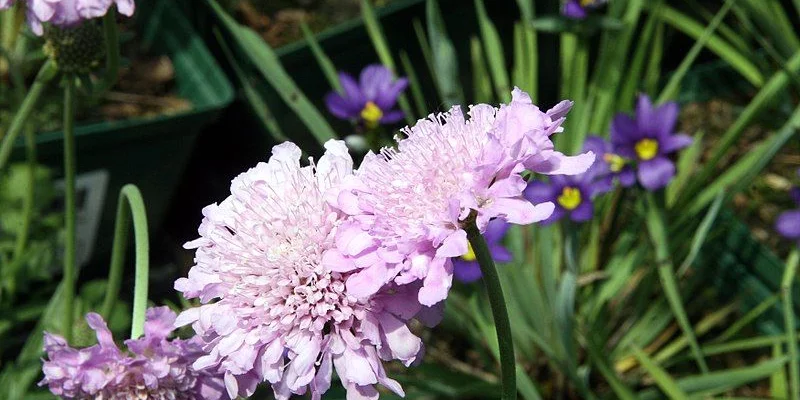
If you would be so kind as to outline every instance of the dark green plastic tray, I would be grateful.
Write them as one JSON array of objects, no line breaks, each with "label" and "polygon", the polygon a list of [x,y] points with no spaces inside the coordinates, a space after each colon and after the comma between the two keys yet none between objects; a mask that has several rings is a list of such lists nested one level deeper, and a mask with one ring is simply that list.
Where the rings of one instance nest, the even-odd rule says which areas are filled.
[{"label": "dark green plastic tray", "polygon": [[[714,233],[704,247],[699,261],[701,266],[712,269],[717,278],[717,284],[721,295],[738,298],[743,309],[750,310],[772,295],[780,292],[780,286],[785,264],[768,248],[754,238],[746,225],[735,217],[732,212],[726,211],[720,215],[713,229]],[[757,322],[758,329],[768,334],[777,334],[783,332],[783,317],[781,305],[778,303],[762,315]],[[795,283],[793,292],[795,314],[800,314],[800,287]]]},{"label": "dark green plastic tray", "polygon": [[[180,180],[198,134],[203,127],[218,117],[219,113],[233,100],[233,88],[200,37],[171,0],[138,0],[136,15],[141,41],[151,52],[168,55],[174,64],[178,94],[191,102],[192,109],[174,114],[81,125],[76,128],[77,166],[79,174],[97,170],[106,170],[110,175],[96,242],[91,263],[106,263],[111,243],[118,192],[124,184],[133,183],[141,189],[146,205],[151,233],[157,231],[164,217],[175,189]],[[38,160],[56,171],[63,171],[62,131],[39,134],[37,140]],[[18,161],[23,159],[24,150],[21,141],[17,146],[14,157]]]}]

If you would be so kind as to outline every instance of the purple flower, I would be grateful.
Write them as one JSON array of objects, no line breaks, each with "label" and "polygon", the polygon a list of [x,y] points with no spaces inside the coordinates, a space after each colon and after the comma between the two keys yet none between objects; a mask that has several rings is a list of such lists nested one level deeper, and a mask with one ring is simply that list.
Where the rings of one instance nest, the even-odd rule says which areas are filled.
[{"label": "purple flower", "polygon": [[[104,16],[112,5],[115,3],[120,13],[126,16],[132,16],[135,8],[134,0],[27,0],[27,20],[32,31],[40,37],[43,33],[43,23],[49,23],[61,27],[72,27],[86,20]],[[0,10],[9,8],[15,0],[0,0]]]},{"label": "purple flower", "polygon": [[368,128],[373,129],[379,124],[390,124],[400,121],[404,116],[402,111],[393,109],[401,92],[407,87],[409,81],[405,78],[394,79],[392,72],[387,68],[378,64],[366,66],[362,71],[358,82],[349,74],[340,71],[339,77],[343,93],[331,92],[326,96],[325,101],[329,111],[338,118],[357,120]]},{"label": "purple flower", "polygon": [[585,139],[584,148],[587,151],[591,151],[597,154],[597,161],[592,165],[591,169],[598,179],[605,179],[607,185],[612,186],[616,178],[623,187],[628,187],[636,183],[636,177],[631,160],[625,158],[614,152],[612,144],[597,136],[589,136]]},{"label": "purple flower", "polygon": [[562,15],[574,19],[585,19],[588,15],[588,9],[595,8],[607,1],[605,0],[568,0],[564,5],[562,9]]},{"label": "purple flower", "polygon": [[669,155],[684,147],[688,146],[693,142],[690,136],[673,133],[678,118],[679,108],[677,104],[673,102],[666,103],[656,108],[651,103],[649,98],[645,95],[640,95],[636,109],[635,119],[625,114],[618,114],[614,119],[611,126],[611,141],[613,145],[615,154],[636,161],[638,181],[648,190],[653,191],[665,187],[675,175],[675,164],[670,160]]},{"label": "purple flower", "polygon": [[555,151],[550,136],[559,131],[572,102],[564,101],[544,112],[534,105],[527,94],[516,87],[512,94],[512,102],[496,108],[487,104],[471,105],[467,114],[457,106],[444,113],[430,116],[403,130],[405,137],[398,136],[397,148],[384,148],[379,154],[369,153],[352,179],[348,180],[335,200],[335,206],[352,217],[337,230],[337,260],[349,260],[352,273],[347,282],[348,293],[358,297],[369,296],[390,282],[400,285],[422,282],[418,298],[422,305],[433,306],[445,300],[452,284],[453,272],[452,258],[468,254],[468,239],[462,223],[467,217],[474,218],[480,231],[485,232],[489,221],[496,218],[514,224],[531,224],[548,218],[554,207],[552,203],[532,204],[522,196],[526,183],[521,174],[526,170],[551,175],[584,173],[594,161],[594,154],[588,153],[570,157]]},{"label": "purple flower", "polygon": [[[776,221],[775,228],[781,235],[790,240],[795,240],[800,246],[800,187],[793,187],[790,191],[790,196],[795,203],[797,209],[786,211],[779,215]],[[797,173],[800,177],[800,168]]]},{"label": "purple flower", "polygon": [[[526,198],[534,204],[552,202],[555,206],[551,216],[540,223],[545,224],[551,224],[568,215],[573,222],[584,222],[590,220],[593,215],[593,198],[609,191],[613,188],[609,167],[602,158],[597,157],[591,167],[584,173],[577,175],[552,175],[548,183],[532,180],[528,184],[524,193]],[[596,137],[589,137],[584,145],[584,152],[592,151],[596,154],[603,154],[602,139],[599,144]]]},{"label": "purple flower", "polygon": [[[513,258],[510,252],[502,245],[502,241],[510,225],[500,219],[494,219],[489,222],[484,233],[484,237],[486,241],[492,257],[496,262],[510,262]],[[482,274],[474,252],[471,245],[469,245],[467,253],[459,257],[453,259],[454,271],[454,277],[464,283],[470,283],[476,281],[481,278]]]},{"label": "purple flower", "polygon": [[569,0],[564,5],[562,9],[562,14],[567,17],[574,19],[585,19],[588,15],[587,10],[581,5],[582,1],[578,0]]},{"label": "purple flower", "polygon": [[202,348],[202,341],[196,337],[189,340],[167,339],[172,330],[177,315],[167,307],[147,309],[143,338],[124,341],[130,353],[125,353],[118,348],[105,322],[99,314],[88,313],[86,319],[92,329],[96,332],[98,344],[84,349],[75,349],[69,346],[62,337],[45,332],[45,349],[48,360],[43,363],[44,379],[38,384],[47,386],[52,393],[64,399],[186,399],[197,400],[228,399],[224,387],[222,375],[209,370],[196,370],[191,365],[205,353]]},{"label": "purple flower", "polygon": [[328,202],[339,197],[339,186],[352,177],[353,162],[344,143],[331,140],[325,144],[326,152],[317,162],[307,166],[300,165],[301,149],[289,141],[275,146],[269,159],[235,178],[231,186],[231,195],[219,204],[212,204],[203,210],[204,217],[199,229],[200,237],[184,246],[196,249],[195,262],[187,277],[177,280],[174,287],[188,298],[199,298],[202,305],[185,311],[178,317],[177,325],[190,324],[205,342],[208,355],[197,360],[194,366],[221,368],[225,373],[224,382],[230,396],[251,396],[260,382],[271,382],[275,398],[281,400],[308,393],[317,400],[330,388],[334,370],[346,389],[348,398],[377,398],[379,384],[402,396],[404,392],[398,382],[388,377],[382,361],[398,360],[408,367],[422,355],[423,343],[406,326],[413,317],[434,325],[441,310],[424,308],[415,300],[418,288],[387,286],[367,296],[358,297],[346,292],[345,282],[352,276],[350,264],[330,252],[337,245],[336,232],[346,225],[345,215],[330,206]]}]

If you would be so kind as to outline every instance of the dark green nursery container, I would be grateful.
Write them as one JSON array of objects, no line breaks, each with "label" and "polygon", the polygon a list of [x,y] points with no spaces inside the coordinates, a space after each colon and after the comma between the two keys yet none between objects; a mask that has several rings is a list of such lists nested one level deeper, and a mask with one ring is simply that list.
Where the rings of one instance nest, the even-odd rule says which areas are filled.
[{"label": "dark green nursery container", "polygon": [[[174,65],[177,93],[192,104],[189,110],[173,114],[80,125],[76,128],[76,142],[78,175],[99,171],[106,178],[105,190],[98,194],[81,190],[79,179],[79,206],[93,196],[99,196],[103,203],[90,263],[106,264],[111,243],[118,192],[124,184],[133,183],[141,189],[146,205],[151,233],[157,231],[167,211],[173,193],[181,178],[199,132],[206,125],[213,121],[233,99],[233,88],[200,37],[171,0],[139,0],[137,4],[137,25],[141,43],[151,52],[168,56]],[[37,140],[38,161],[58,171],[63,171],[62,131],[39,134]],[[14,157],[18,160],[24,159],[23,143],[18,143]],[[90,184],[102,189],[104,177]],[[79,226],[85,216],[79,215]]]},{"label": "dark green nursery container", "polygon": [[[266,102],[270,112],[285,134],[292,140],[298,141],[304,149],[315,155],[318,146],[298,117],[255,68],[255,62],[247,48],[238,47],[225,26],[216,17],[205,0],[200,2],[205,11],[196,11],[198,23],[207,33],[206,38],[211,44],[218,40],[211,32],[217,27],[234,55],[228,60],[220,51],[219,57],[226,63],[236,63]],[[404,74],[399,58],[400,51],[405,51],[413,65],[428,99],[435,99],[434,87],[422,54],[412,21],[417,18],[425,28],[426,0],[396,0],[383,7],[376,8],[376,14],[400,74]],[[274,49],[283,67],[292,78],[299,89],[326,117],[336,132],[343,136],[352,133],[352,127],[349,122],[336,119],[327,112],[323,101],[326,94],[332,90],[309,46],[303,39],[296,42]],[[337,69],[358,76],[359,71],[367,65],[379,62],[363,20],[359,17],[331,27],[316,35],[316,40]],[[457,0],[438,0],[447,30],[459,57],[459,66],[466,90],[470,90],[471,74],[465,73],[471,66],[469,37],[480,35],[473,2]],[[487,9],[503,40],[507,41],[504,47],[510,50],[514,22],[520,18],[514,1],[486,2],[492,6]],[[252,145],[249,150],[257,149],[263,157],[272,145],[266,132],[251,132],[243,132],[246,142]],[[437,102],[426,105],[430,113],[439,110],[443,107]],[[235,81],[236,77],[231,73],[231,79]]]}]

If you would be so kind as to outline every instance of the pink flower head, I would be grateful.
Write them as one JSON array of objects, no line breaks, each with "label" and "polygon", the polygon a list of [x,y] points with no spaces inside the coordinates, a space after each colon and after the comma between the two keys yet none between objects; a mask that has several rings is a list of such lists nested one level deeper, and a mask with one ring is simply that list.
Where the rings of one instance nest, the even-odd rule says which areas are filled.
[{"label": "pink flower head", "polygon": [[259,382],[271,382],[276,399],[287,399],[293,394],[311,393],[311,399],[318,399],[330,388],[333,369],[348,391],[348,398],[375,399],[379,395],[373,385],[380,384],[400,395],[404,392],[397,382],[387,377],[380,360],[399,360],[408,366],[422,353],[422,343],[406,326],[407,321],[418,314],[423,319],[426,311],[415,299],[415,292],[405,287],[388,287],[370,296],[357,298],[347,293],[345,283],[351,274],[335,263],[322,263],[335,244],[335,233],[344,223],[344,214],[329,205],[329,200],[337,197],[339,183],[352,175],[352,160],[343,141],[328,141],[325,153],[316,164],[300,166],[301,150],[291,142],[273,147],[272,158],[233,179],[230,196],[218,205],[210,205],[203,210],[204,218],[199,228],[200,238],[185,245],[196,249],[195,264],[188,276],[177,281],[174,287],[189,298],[198,297],[203,305],[180,314],[177,325],[191,324],[207,344],[208,355],[199,359],[193,366],[222,368],[230,397],[251,395]]},{"label": "pink flower head", "polygon": [[[43,24],[48,23],[61,27],[71,27],[79,24],[85,20],[104,16],[112,5],[116,5],[121,14],[129,17],[133,15],[135,7],[134,0],[26,0],[28,25],[35,34],[41,36],[43,32]],[[8,8],[13,4],[13,0],[0,0],[0,10]]]},{"label": "pink flower head", "polygon": [[570,158],[554,150],[550,135],[563,130],[560,126],[572,103],[564,101],[547,112],[540,111],[522,90],[514,89],[512,103],[497,108],[484,104],[470,106],[467,119],[458,106],[448,112],[430,117],[402,131],[408,137],[398,140],[397,148],[385,148],[378,154],[368,154],[356,174],[347,179],[333,204],[353,217],[341,225],[336,237],[337,250],[328,253],[325,262],[351,273],[346,282],[348,293],[357,297],[368,297],[390,282],[401,285],[422,280],[418,298],[422,305],[432,306],[444,300],[452,283],[453,265],[450,258],[463,256],[470,249],[462,222],[472,213],[480,230],[484,232],[489,221],[496,218],[515,224],[528,224],[547,219],[555,208],[552,202],[532,204],[522,196],[527,183],[520,174],[526,169],[545,174],[578,174],[587,170],[595,159],[591,152]]},{"label": "pink flower head", "polygon": [[45,349],[48,360],[44,362],[43,369],[45,377],[39,385],[47,385],[51,392],[63,399],[134,399],[227,400],[222,375],[212,370],[200,371],[194,369],[191,364],[204,354],[201,340],[196,337],[189,340],[167,339],[173,329],[176,314],[167,307],[147,309],[143,337],[125,342],[130,353],[125,353],[117,347],[107,326],[100,315],[91,313],[86,316],[89,326],[96,331],[98,344],[84,349],[75,349],[69,346],[62,337],[45,333]]}]

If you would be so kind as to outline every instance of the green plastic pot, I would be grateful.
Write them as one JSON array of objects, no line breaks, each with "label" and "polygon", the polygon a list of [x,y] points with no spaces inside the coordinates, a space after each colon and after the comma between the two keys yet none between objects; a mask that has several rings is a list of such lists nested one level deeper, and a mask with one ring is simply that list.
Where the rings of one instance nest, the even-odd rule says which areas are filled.
[{"label": "green plastic pot", "polygon": [[[269,110],[284,133],[311,154],[318,154],[320,148],[301,121],[279,95],[257,71],[248,49],[238,47],[223,23],[217,20],[205,1],[199,1],[200,8],[206,7],[205,11],[195,11],[197,23],[208,33],[206,37],[211,49],[217,47],[217,37],[210,33],[217,27],[233,53],[232,60],[227,58],[222,51],[215,52],[223,65],[233,63],[242,69],[266,103]],[[434,86],[429,75],[412,23],[415,18],[425,24],[425,0],[398,0],[376,9],[376,14],[397,65],[402,70],[398,55],[401,50],[406,52],[419,78],[427,99],[435,99]],[[350,134],[353,128],[349,122],[337,119],[328,113],[323,101],[326,94],[332,90],[310,48],[304,39],[275,49],[283,67],[293,79],[299,89],[323,114],[336,132],[342,136]],[[379,61],[362,19],[358,17],[331,27],[316,35],[316,40],[337,69],[357,76],[361,69],[368,65]],[[469,36],[480,36],[473,3],[459,0],[439,0],[449,35],[460,58],[459,63],[464,90],[470,90],[471,85]],[[513,22],[519,19],[519,15],[514,2],[501,2],[487,9],[505,43],[504,48],[511,49],[513,35]],[[273,143],[258,124],[253,124],[254,128],[244,133],[250,150],[257,151],[262,159]],[[427,105],[430,112],[440,111],[443,105],[431,103]],[[234,83],[238,81],[231,68],[230,78]]]},{"label": "green plastic pot", "polygon": [[[76,127],[77,175],[100,171],[107,176],[107,184],[101,196],[102,208],[94,242],[90,264],[107,264],[113,230],[117,197],[123,185],[133,183],[140,188],[145,200],[150,231],[155,233],[163,220],[174,191],[180,180],[199,132],[205,126],[217,118],[220,113],[233,100],[233,88],[205,45],[173,2],[169,0],[139,0],[136,17],[142,44],[153,53],[167,55],[174,64],[177,93],[192,104],[189,110],[174,114],[135,118],[126,120],[84,124]],[[57,176],[63,175],[63,132],[50,132],[37,135],[38,161],[57,171]],[[14,159],[18,161],[24,160],[24,146],[21,141],[15,148]],[[79,190],[79,205],[83,199]]]}]

